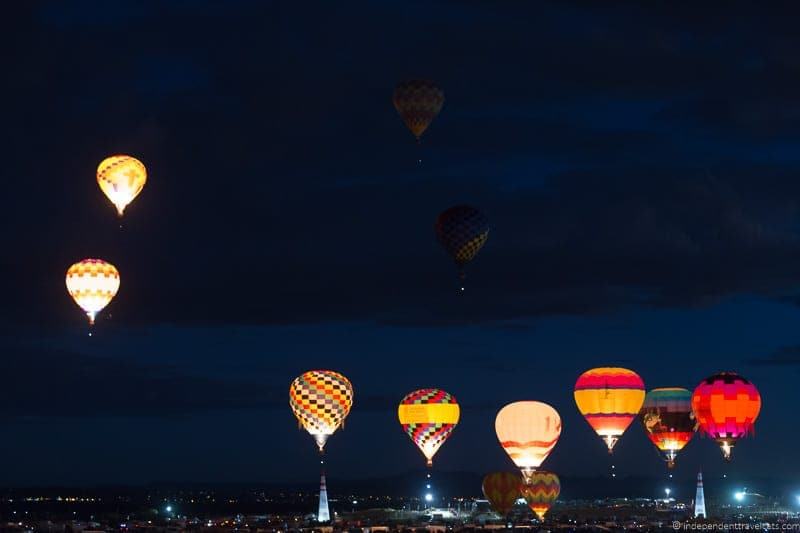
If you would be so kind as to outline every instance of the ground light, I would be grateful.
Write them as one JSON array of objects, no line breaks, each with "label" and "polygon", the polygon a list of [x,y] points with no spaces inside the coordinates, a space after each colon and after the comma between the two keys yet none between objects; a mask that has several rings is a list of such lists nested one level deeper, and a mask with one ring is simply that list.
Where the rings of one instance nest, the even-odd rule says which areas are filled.
[{"label": "ground light", "polygon": [[737,491],[734,495],[734,497],[737,502],[741,502],[744,500],[745,496],[745,492],[743,491]]},{"label": "ground light", "polygon": [[431,502],[433,499],[433,495],[430,493],[426,493],[425,496],[425,501],[427,502]]}]

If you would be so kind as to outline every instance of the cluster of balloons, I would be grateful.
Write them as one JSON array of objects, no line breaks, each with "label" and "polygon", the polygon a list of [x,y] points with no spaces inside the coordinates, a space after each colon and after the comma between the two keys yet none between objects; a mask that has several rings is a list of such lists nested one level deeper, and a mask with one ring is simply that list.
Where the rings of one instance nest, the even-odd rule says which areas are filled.
[{"label": "cluster of balloons", "polygon": [[[67,291],[77,304],[87,315],[90,325],[94,323],[97,313],[107,306],[117,293],[120,286],[120,273],[114,265],[101,259],[89,258],[77,262],[69,267],[66,274],[66,283]],[[134,157],[123,155],[114,155],[103,160],[97,168],[96,177],[101,190],[116,208],[119,216],[122,217],[125,207],[142,191],[147,179],[147,173],[144,165]]]},{"label": "cluster of balloons", "polygon": [[[698,430],[716,440],[726,461],[730,461],[732,449],[739,439],[751,433],[761,406],[761,396],[753,384],[734,372],[723,372],[706,378],[692,391],[676,387],[654,389],[646,393],[642,378],[632,370],[615,367],[601,367],[588,370],[579,376],[574,387],[574,397],[577,408],[612,453],[616,444],[635,418],[639,417],[647,435],[672,469],[678,454]],[[481,486],[484,494],[498,515],[506,516],[519,498],[523,498],[541,521],[560,495],[561,485],[558,475],[540,468],[560,439],[562,427],[561,417],[553,407],[540,401],[516,401],[501,408],[495,419],[495,433],[500,444],[520,473],[496,472],[486,475]],[[289,393],[290,406],[301,427],[313,436],[321,453],[329,436],[342,426],[353,405],[353,387],[349,380],[336,371],[315,370],[304,373],[292,382]],[[398,418],[403,430],[422,453],[428,467],[432,467],[434,457],[453,432],[460,419],[460,408],[454,396],[441,389],[427,388],[413,391],[404,396],[398,407]]]}]

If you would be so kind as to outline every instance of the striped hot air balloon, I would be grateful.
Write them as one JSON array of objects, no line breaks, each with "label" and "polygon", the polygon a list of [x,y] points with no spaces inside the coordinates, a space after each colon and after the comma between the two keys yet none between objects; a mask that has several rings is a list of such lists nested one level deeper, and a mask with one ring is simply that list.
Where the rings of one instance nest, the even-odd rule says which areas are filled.
[{"label": "striped hot air balloon", "polygon": [[733,372],[723,372],[704,379],[694,390],[691,401],[693,411],[701,432],[716,440],[720,447],[726,461],[730,461],[732,449],[739,439],[751,433],[761,408],[761,396],[755,385],[743,377]]},{"label": "striped hot air balloon", "polygon": [[403,429],[427,459],[427,465],[432,467],[432,459],[442,445],[449,437],[459,421],[460,415],[460,409],[454,396],[440,389],[430,388],[413,391],[406,395],[402,400],[398,408],[398,418]]},{"label": "striped hot air balloon", "polygon": [[319,448],[320,453],[322,453],[327,440],[344,422],[352,407],[354,394],[350,381],[340,373],[329,370],[314,370],[303,373],[291,383],[289,391],[289,404],[300,426],[313,436]]},{"label": "striped hot air balloon", "polygon": [[473,207],[465,205],[459,205],[450,208],[440,213],[435,221],[435,231],[438,241],[445,250],[454,260],[459,270],[459,276],[464,279],[464,268],[477,254],[487,241],[489,230],[488,219],[481,211]]},{"label": "striped hot air balloon", "polygon": [[520,491],[521,477],[517,474],[506,472],[495,472],[486,475],[483,480],[482,485],[483,494],[497,513],[502,516],[508,515],[517,500],[521,496]]},{"label": "striped hot air balloon", "polygon": [[524,478],[528,479],[549,455],[559,439],[562,427],[560,417],[556,410],[546,403],[535,401],[519,401],[507,405],[499,411],[495,421],[496,434],[503,448],[515,464],[521,471]]},{"label": "striped hot air balloon", "polygon": [[640,376],[634,372],[624,368],[605,367],[588,370],[579,377],[575,385],[574,396],[578,409],[598,435],[604,440],[610,454],[619,439],[639,412],[644,400],[645,394],[644,384]]},{"label": "striped hot air balloon", "polygon": [[668,468],[673,468],[676,455],[693,437],[696,427],[696,423],[691,404],[692,393],[686,389],[680,388],[656,388],[647,393],[639,415],[640,420],[649,438],[665,458]]},{"label": "striped hot air balloon", "polygon": [[556,501],[560,493],[560,481],[557,475],[553,473],[545,471],[538,471],[533,473],[530,479],[520,485],[520,492],[527,502],[529,507],[538,517],[540,522]]},{"label": "striped hot air balloon", "polygon": [[126,155],[114,155],[103,160],[98,166],[96,175],[98,184],[102,191],[117,209],[119,216],[122,216],[125,208],[142,190],[147,180],[147,173],[144,165],[136,158]]},{"label": "striped hot air balloon", "polygon": [[394,90],[393,99],[394,106],[405,124],[419,142],[420,138],[440,111],[444,102],[444,92],[432,82],[425,80],[409,80],[398,84]]},{"label": "striped hot air balloon", "polygon": [[70,266],[66,274],[66,286],[69,294],[87,315],[90,324],[94,324],[97,313],[107,306],[117,293],[120,286],[120,275],[115,266],[103,260],[90,258],[78,262]]}]

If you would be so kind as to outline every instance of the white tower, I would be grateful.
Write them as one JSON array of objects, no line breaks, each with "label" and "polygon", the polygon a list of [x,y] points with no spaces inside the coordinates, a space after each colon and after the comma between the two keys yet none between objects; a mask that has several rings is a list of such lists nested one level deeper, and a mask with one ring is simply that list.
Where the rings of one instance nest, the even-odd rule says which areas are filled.
[{"label": "white tower", "polygon": [[323,470],[321,475],[319,501],[318,518],[317,516],[318,522],[326,522],[330,521],[330,515],[329,510],[325,475]]},{"label": "white tower", "polygon": [[694,518],[700,517],[707,518],[707,516],[704,499],[704,494],[702,476],[702,472],[699,472],[697,478],[697,485],[694,509]]}]

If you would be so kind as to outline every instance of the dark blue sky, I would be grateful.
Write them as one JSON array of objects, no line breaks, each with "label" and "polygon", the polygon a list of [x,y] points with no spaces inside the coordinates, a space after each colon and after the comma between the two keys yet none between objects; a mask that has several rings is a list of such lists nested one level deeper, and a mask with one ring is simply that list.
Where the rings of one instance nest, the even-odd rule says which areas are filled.
[{"label": "dark blue sky", "polygon": [[[323,366],[350,376],[357,394],[346,428],[328,442],[330,468],[355,479],[420,468],[424,461],[396,423],[395,404],[411,389],[436,385],[456,395],[463,407],[462,422],[437,457],[438,469],[479,471],[512,467],[493,436],[493,416],[506,402],[532,398],[553,404],[562,415],[565,432],[546,466],[563,475],[605,474],[609,464],[604,447],[575,410],[571,386],[588,367],[617,363],[639,371],[647,386],[694,386],[706,375],[735,369],[757,384],[765,400],[754,438],[737,446],[731,472],[751,476],[798,477],[795,382],[800,368],[800,242],[798,230],[800,183],[800,58],[794,13],[749,9],[735,3],[719,8],[576,2],[95,2],[33,2],[8,14],[14,29],[3,36],[12,58],[4,68],[2,145],[6,205],[0,212],[2,299],[0,416],[0,484],[135,483],[157,480],[200,481],[313,480],[318,468],[312,438],[298,431],[287,404],[288,384],[299,372]],[[434,240],[432,225],[437,212],[458,202],[479,205],[491,220],[490,241],[469,269],[468,292],[458,294],[453,266]],[[84,319],[63,288],[67,266],[86,256],[101,256],[120,268],[122,288],[88,339]],[[447,94],[443,112],[423,137],[422,155],[390,104],[395,82],[418,77],[435,79]],[[151,179],[118,228],[114,211],[94,182],[95,165],[111,152],[136,155],[147,165]],[[619,472],[662,475],[663,465],[636,424],[616,447]],[[681,475],[724,470],[715,444],[697,439],[678,460]]]}]

